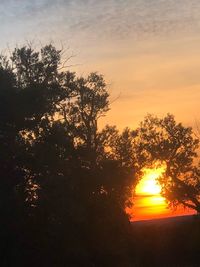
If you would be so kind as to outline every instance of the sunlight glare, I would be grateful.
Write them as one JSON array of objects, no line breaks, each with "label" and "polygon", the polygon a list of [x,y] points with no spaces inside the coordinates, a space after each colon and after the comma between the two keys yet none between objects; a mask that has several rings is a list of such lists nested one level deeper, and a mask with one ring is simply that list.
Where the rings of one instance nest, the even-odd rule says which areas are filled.
[{"label": "sunlight glare", "polygon": [[136,187],[136,195],[160,195],[161,191],[161,187],[158,182],[158,178],[165,172],[165,166],[159,166],[161,167],[149,168],[145,168],[143,171],[143,176],[141,180],[137,186]]}]

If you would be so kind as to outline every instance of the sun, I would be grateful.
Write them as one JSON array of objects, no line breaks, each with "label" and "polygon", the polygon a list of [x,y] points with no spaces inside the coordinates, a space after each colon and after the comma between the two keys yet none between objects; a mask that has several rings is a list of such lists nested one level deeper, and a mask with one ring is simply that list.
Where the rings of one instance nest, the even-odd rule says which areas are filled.
[{"label": "sun", "polygon": [[179,208],[175,211],[170,211],[166,198],[162,194],[162,188],[159,183],[159,179],[162,175],[166,173],[166,169],[167,167],[165,163],[161,162],[156,162],[150,167],[143,168],[141,178],[135,189],[131,200],[134,206],[130,207],[126,207],[126,211],[129,216],[131,221],[136,221],[153,219],[164,218],[184,214],[186,211]]},{"label": "sun", "polygon": [[159,166],[161,167],[148,168],[144,168],[143,171],[143,175],[141,180],[136,187],[136,195],[160,195],[161,193],[161,187],[158,181],[158,179],[165,171],[165,167],[163,166]]}]

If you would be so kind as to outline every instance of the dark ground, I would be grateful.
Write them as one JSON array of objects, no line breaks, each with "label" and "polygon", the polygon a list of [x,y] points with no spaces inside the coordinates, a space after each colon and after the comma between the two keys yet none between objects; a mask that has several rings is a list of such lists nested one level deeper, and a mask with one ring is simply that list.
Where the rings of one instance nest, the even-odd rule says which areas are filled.
[{"label": "dark ground", "polygon": [[134,222],[132,224],[133,229],[135,257],[136,261],[136,266],[146,267],[144,266],[175,267],[200,267],[200,219],[196,216],[183,216],[171,218],[148,221]]}]

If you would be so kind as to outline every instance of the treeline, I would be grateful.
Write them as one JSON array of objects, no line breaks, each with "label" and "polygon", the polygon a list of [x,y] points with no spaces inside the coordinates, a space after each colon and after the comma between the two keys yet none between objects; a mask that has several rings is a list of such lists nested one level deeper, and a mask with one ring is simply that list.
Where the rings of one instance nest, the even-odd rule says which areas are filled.
[{"label": "treeline", "polygon": [[28,46],[14,49],[10,57],[1,55],[0,62],[0,205],[1,266],[133,266],[136,256],[133,252],[131,230],[128,216],[125,212],[126,205],[131,205],[134,188],[140,176],[142,168],[156,161],[167,166],[166,174],[159,180],[163,186],[163,193],[171,205],[181,204],[200,211],[199,189],[199,167],[192,162],[197,155],[198,139],[194,137],[192,129],[176,123],[172,114],[160,119],[149,114],[136,130],[127,128],[120,133],[115,126],[107,126],[99,131],[98,121],[109,109],[109,95],[104,77],[96,73],[92,73],[86,77],[78,77],[75,72],[66,71],[63,67],[62,52],[51,45],[47,45],[38,52]]}]

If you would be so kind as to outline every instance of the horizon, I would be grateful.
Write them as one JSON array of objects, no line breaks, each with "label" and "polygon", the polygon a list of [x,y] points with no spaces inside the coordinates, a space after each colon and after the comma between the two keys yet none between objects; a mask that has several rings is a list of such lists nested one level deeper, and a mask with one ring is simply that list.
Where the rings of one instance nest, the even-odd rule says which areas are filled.
[{"label": "horizon", "polygon": [[168,222],[174,221],[185,219],[193,218],[198,215],[194,213],[194,214],[177,215],[165,217],[154,218],[150,219],[145,219],[131,220],[131,223],[135,224],[140,223],[157,222],[165,222],[170,221]]}]

